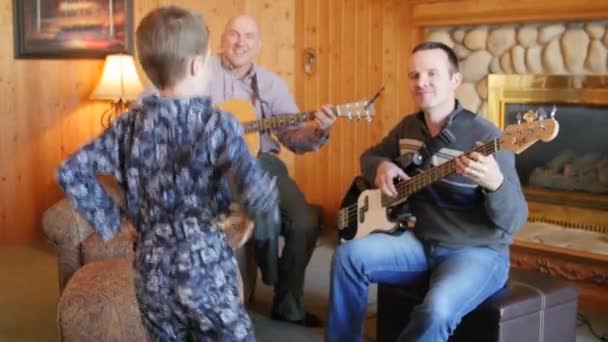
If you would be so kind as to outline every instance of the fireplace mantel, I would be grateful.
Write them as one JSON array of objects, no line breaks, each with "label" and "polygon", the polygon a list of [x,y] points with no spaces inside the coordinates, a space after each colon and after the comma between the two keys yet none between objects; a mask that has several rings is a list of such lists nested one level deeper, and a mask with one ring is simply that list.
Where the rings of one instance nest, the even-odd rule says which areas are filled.
[{"label": "fireplace mantel", "polygon": [[608,106],[608,75],[558,75],[536,74],[489,74],[487,79],[488,103],[488,109],[487,118],[502,129],[504,120],[505,104],[510,102],[527,103],[554,103],[585,104],[603,106]]}]

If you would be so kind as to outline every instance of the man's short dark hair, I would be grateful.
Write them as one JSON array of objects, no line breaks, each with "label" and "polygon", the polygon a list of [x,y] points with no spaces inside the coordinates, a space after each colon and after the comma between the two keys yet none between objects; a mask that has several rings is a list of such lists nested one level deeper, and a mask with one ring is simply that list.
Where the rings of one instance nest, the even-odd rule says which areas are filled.
[{"label": "man's short dark hair", "polygon": [[459,72],[459,63],[458,58],[454,51],[450,47],[443,43],[434,41],[428,41],[419,44],[412,50],[412,54],[419,51],[430,50],[435,49],[439,49],[443,50],[446,54],[452,70],[452,72]]}]

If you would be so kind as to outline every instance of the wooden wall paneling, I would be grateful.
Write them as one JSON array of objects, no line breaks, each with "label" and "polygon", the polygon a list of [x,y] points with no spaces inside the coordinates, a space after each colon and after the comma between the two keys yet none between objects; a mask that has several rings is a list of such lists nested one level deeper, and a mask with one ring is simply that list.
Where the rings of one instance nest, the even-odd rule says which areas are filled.
[{"label": "wooden wall paneling", "polygon": [[[318,8],[318,27],[319,31],[318,42],[318,51],[317,58],[319,63],[317,67],[318,79],[318,101],[319,105],[327,104],[332,102],[332,86],[330,82],[331,75],[330,52],[330,34],[332,22],[332,18],[330,14],[330,5],[329,1],[319,1]],[[327,203],[329,199],[328,192],[321,189],[328,189],[331,185],[333,181],[332,162],[330,155],[331,150],[327,145],[321,149],[320,153],[317,152],[316,165],[326,165],[329,167],[321,168],[317,176],[313,181],[313,186],[318,189],[317,197],[310,200],[320,204]],[[315,166],[311,165],[314,170]]]},{"label": "wooden wall paneling", "polygon": [[[354,41],[355,43],[355,54],[354,58],[355,66],[355,77],[354,90],[355,94],[353,100],[357,101],[369,97],[372,90],[370,86],[371,62],[371,24],[372,5],[369,0],[356,0],[356,9],[355,18],[356,20]],[[365,121],[353,121],[350,128],[353,130],[354,150],[351,159],[353,163],[350,170],[351,175],[357,174],[360,167],[359,156],[364,149],[369,146],[369,127]],[[344,193],[346,189],[341,192]],[[345,187],[349,184],[348,182]]]},{"label": "wooden wall paneling", "polygon": [[476,0],[445,0],[441,1],[413,1],[413,19],[417,25],[425,27],[434,26],[444,26],[457,25],[465,23],[470,25],[475,24],[491,23],[493,24],[513,22],[531,22],[568,20],[579,19],[604,19],[608,11],[608,1],[586,0],[573,1],[569,0],[536,0],[512,1],[504,2],[500,0],[486,0],[482,1]]},{"label": "wooden wall paneling", "polygon": [[[383,111],[377,114],[381,116],[381,126],[376,128],[382,133],[386,133],[398,122],[401,115],[399,108],[400,98],[403,94],[400,93],[399,80],[399,65],[404,62],[400,59],[399,34],[398,26],[400,26],[399,17],[395,15],[399,9],[399,0],[385,0],[383,3],[383,12],[382,49],[383,53],[382,58],[383,74],[383,78],[385,89],[383,97]],[[380,134],[381,137],[385,134]]]},{"label": "wooden wall paneling", "polygon": [[[357,54],[355,33],[357,32],[356,11],[356,0],[343,0],[343,7],[342,45],[341,62],[342,68],[341,81],[338,85],[342,88],[341,97],[341,101],[350,101],[356,98],[355,89],[355,85],[358,68],[356,61]],[[340,122],[340,151],[342,154],[339,172],[335,174],[337,187],[332,188],[336,197],[342,196],[345,189],[349,182],[355,166],[355,150],[356,128],[352,123],[344,122]]]},{"label": "wooden wall paneling", "polygon": [[[338,179],[348,177],[342,173],[343,167],[342,163],[345,155],[342,138],[349,128],[350,123],[344,122],[344,119],[338,119],[338,121],[332,130],[329,142],[320,153],[326,153],[327,157],[327,163],[319,163],[316,168],[327,181],[327,186],[316,190],[323,193],[323,201],[321,204],[325,210],[325,221],[331,228],[336,220],[336,213],[338,205],[336,198],[340,198],[340,194],[342,186]],[[328,58],[329,76],[327,88],[328,96],[327,102],[333,104],[347,101],[348,99],[344,91],[344,83],[342,78],[344,66],[343,56],[352,54],[342,45],[342,38],[344,33],[351,29],[344,24],[344,2],[340,0],[333,1],[328,1],[329,5],[327,9],[329,12],[328,34],[329,54]]]},{"label": "wooden wall paneling", "polygon": [[[384,85],[383,73],[384,71],[384,66],[382,62],[383,58],[383,33],[384,23],[383,2],[379,1],[371,1],[371,10],[370,47],[370,60],[369,73],[370,71],[368,96],[372,96],[377,91]],[[380,141],[382,137],[381,132],[381,128],[383,124],[383,113],[385,106],[386,93],[384,93],[378,98],[374,104],[375,108],[375,114],[370,123],[366,124],[367,132],[367,140],[368,146],[363,146],[363,151],[368,147]]]},{"label": "wooden wall paneling", "polygon": [[[358,27],[356,8],[357,4],[356,0],[344,0],[343,7],[342,18],[343,16],[341,46],[341,80],[339,84],[341,91],[340,102],[356,100],[356,87],[357,77],[360,72],[360,67],[357,63],[357,39],[356,34]],[[332,145],[332,148],[337,148],[340,154],[339,168],[334,168],[331,178],[337,180],[333,183],[332,192],[333,198],[339,200],[343,195],[352,178],[353,170],[356,166],[356,140],[358,135],[357,124],[342,120],[340,123],[340,145]],[[336,219],[332,219],[331,224],[335,224]],[[336,205],[337,210],[337,205],[336,201],[333,201]]]},{"label": "wooden wall paneling", "polygon": [[[295,83],[294,94],[296,101],[301,108],[304,104],[303,102],[305,98],[304,93],[304,87],[302,86],[305,82],[306,75],[302,72],[303,68],[302,52],[304,49],[304,33],[305,21],[303,17],[305,1],[300,0],[296,0],[294,12],[298,14],[294,16],[294,31],[295,35],[294,46],[294,79]],[[293,172],[298,173],[297,168]]]},{"label": "wooden wall paneling", "polygon": [[[15,181],[16,177],[17,169],[14,165],[15,155],[15,145],[14,141],[17,130],[17,118],[16,105],[15,101],[9,100],[15,98],[17,93],[16,84],[16,71],[13,65],[12,58],[13,39],[1,39],[0,44],[0,93],[2,97],[0,101],[0,127],[3,131],[0,135],[0,241],[5,240],[8,234],[8,229],[15,221],[13,214],[14,202],[14,197],[16,185]],[[12,22],[12,4],[0,6],[0,34],[4,37],[13,37]]]},{"label": "wooden wall paneling", "polygon": [[[302,23],[299,27],[302,40],[301,50],[297,52],[297,57],[301,62],[298,72],[302,73],[303,81],[303,91],[302,93],[304,101],[299,101],[299,106],[302,111],[314,110],[318,105],[319,69],[315,70],[314,74],[308,75],[303,72],[303,52],[309,48],[317,55],[316,64],[317,68],[322,62],[319,52],[318,36],[324,34],[320,31],[320,19],[318,15],[318,6],[321,1],[317,0],[303,1],[298,9],[302,11]],[[295,155],[296,168],[294,174],[297,178],[298,184],[303,191],[307,199],[312,202],[319,202],[319,192],[312,190],[319,184],[315,182],[314,166],[317,159],[317,152],[312,152],[301,155]]]},{"label": "wooden wall paneling", "polygon": [[0,157],[0,167],[8,170],[7,191],[3,205],[6,209],[7,218],[5,224],[3,237],[9,239],[18,238],[20,231],[14,228],[16,224],[22,223],[26,226],[31,226],[32,218],[28,215],[24,215],[26,209],[34,207],[30,205],[23,205],[31,202],[31,195],[33,184],[36,180],[32,179],[33,143],[27,143],[37,136],[37,127],[38,113],[34,116],[29,117],[21,114],[34,110],[40,91],[35,83],[30,82],[31,75],[39,73],[39,63],[32,63],[29,68],[30,73],[26,73],[22,65],[7,65],[7,67],[13,69],[15,73],[7,72],[5,77],[12,77],[9,81],[14,89],[10,98],[3,91],[3,102],[8,102],[12,108],[9,113],[2,113],[2,123],[3,133],[9,136],[8,144]]},{"label": "wooden wall paneling", "polygon": [[401,26],[397,28],[400,32],[400,38],[399,42],[400,48],[400,58],[401,62],[398,69],[399,80],[398,82],[402,96],[400,97],[399,110],[402,116],[413,112],[417,109],[409,89],[409,76],[408,78],[409,65],[408,60],[412,50],[415,46],[423,41],[425,36],[424,32],[425,32],[424,28],[416,24],[412,18],[412,7],[410,3],[408,5],[400,7],[399,13]]},{"label": "wooden wall paneling", "polygon": [[[61,99],[59,83],[62,79],[61,61],[41,61],[36,64],[36,69],[29,71],[27,83],[28,89],[19,93],[18,103],[26,102],[31,105],[25,108],[30,115],[30,119],[27,126],[30,131],[27,140],[29,142],[27,150],[24,154],[28,160],[28,164],[23,171],[23,178],[32,180],[28,183],[28,189],[22,193],[24,203],[31,203],[30,209],[36,213],[42,213],[46,207],[51,205],[60,193],[54,182],[54,177],[42,177],[38,175],[39,170],[52,170],[57,164],[61,157],[60,148],[48,148],[55,145],[60,138],[60,131],[57,127],[56,114],[59,110]],[[38,222],[36,215],[28,215],[24,217],[30,216],[32,220],[29,224],[34,228]],[[45,79],[51,82],[40,82]],[[41,189],[49,189],[42,192]]]}]

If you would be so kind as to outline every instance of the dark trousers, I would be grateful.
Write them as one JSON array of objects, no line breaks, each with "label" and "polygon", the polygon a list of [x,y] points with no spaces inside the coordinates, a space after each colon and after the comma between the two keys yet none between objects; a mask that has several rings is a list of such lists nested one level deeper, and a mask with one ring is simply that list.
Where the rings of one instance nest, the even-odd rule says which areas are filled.
[{"label": "dark trousers", "polygon": [[[267,232],[279,232],[286,240],[277,262],[272,262],[271,257],[262,268],[268,267],[271,275],[274,267],[277,273],[274,287],[273,312],[289,319],[295,320],[302,319],[305,313],[301,300],[305,278],[306,268],[310,260],[320,232],[320,220],[319,213],[308,204],[303,194],[293,179],[289,177],[288,171],[284,163],[274,155],[266,153],[257,158],[261,167],[276,178],[279,195],[279,201],[282,222],[280,227],[268,227],[268,222],[256,221],[256,229],[262,229]],[[258,262],[264,262],[260,256],[259,247],[256,251]],[[268,278],[275,278],[271,276],[263,280],[267,283]]]}]

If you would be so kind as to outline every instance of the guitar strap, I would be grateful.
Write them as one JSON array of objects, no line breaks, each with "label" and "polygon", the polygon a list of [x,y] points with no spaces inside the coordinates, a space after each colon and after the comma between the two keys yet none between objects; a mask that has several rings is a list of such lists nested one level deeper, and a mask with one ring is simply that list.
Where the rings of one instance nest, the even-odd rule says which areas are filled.
[{"label": "guitar strap", "polygon": [[413,155],[409,154],[401,155],[391,161],[393,162],[407,173],[414,168],[424,168],[428,167],[432,156],[440,150],[454,142],[456,139],[450,130],[446,127],[437,135],[427,140],[423,144]]},{"label": "guitar strap", "polygon": [[393,161],[404,170],[410,167],[426,168],[428,167],[432,156],[443,148],[455,142],[457,135],[465,133],[470,126],[470,123],[477,115],[466,111],[456,114],[459,116],[458,120],[452,120],[440,133],[424,142],[424,143],[416,153],[408,160],[404,160],[400,156]]},{"label": "guitar strap", "polygon": [[[256,72],[254,72],[252,78],[251,88],[255,99],[259,103],[262,119],[266,119],[267,117],[264,107],[264,104],[261,96],[259,90],[259,85]],[[271,130],[267,129],[260,132],[260,137],[264,135],[269,135]],[[262,148],[262,143],[263,139],[260,139],[260,151]],[[260,153],[258,150],[258,154]]]},{"label": "guitar strap", "polygon": [[254,72],[253,76],[252,77],[252,83],[251,85],[254,97],[259,102],[261,111],[262,118],[264,119],[266,118],[266,114],[264,108],[262,99],[260,95],[259,89],[259,85],[257,77],[257,73]]},{"label": "guitar strap", "polygon": [[438,134],[425,142],[416,153],[412,156],[412,163],[419,167],[428,167],[431,157],[440,150],[445,147],[453,143],[456,139],[455,135],[451,132],[449,128],[451,124],[447,126]]}]

